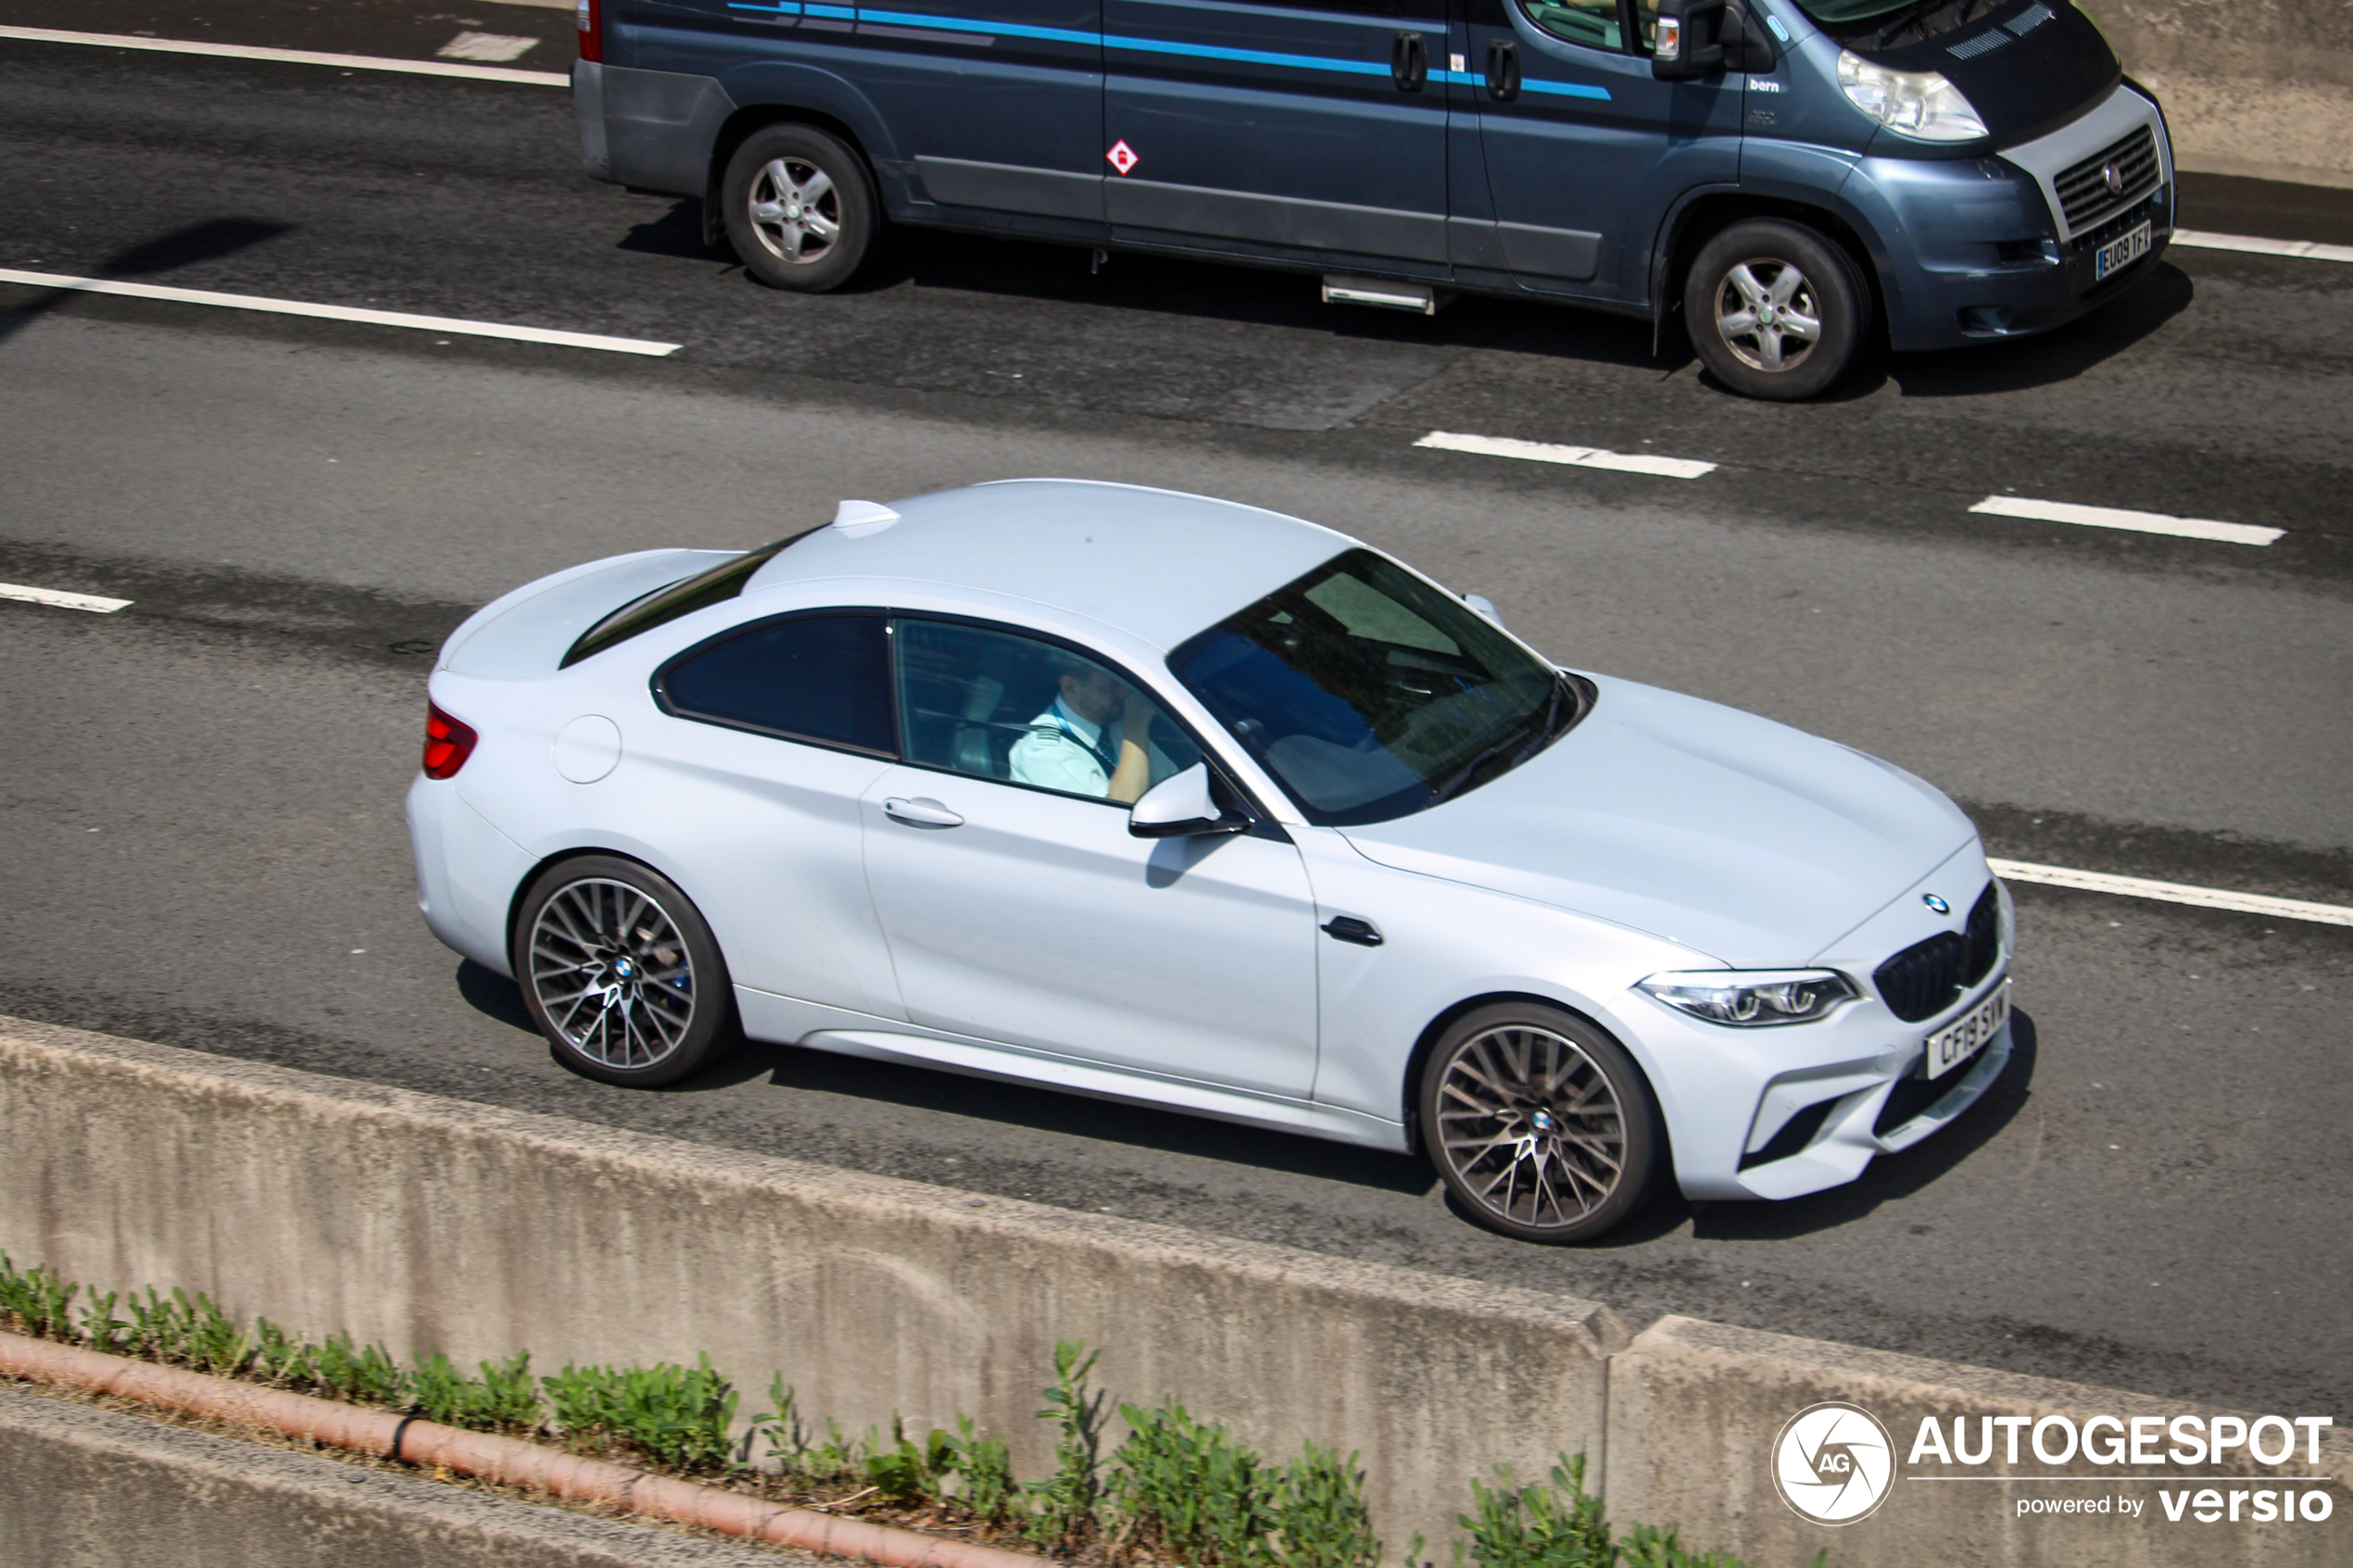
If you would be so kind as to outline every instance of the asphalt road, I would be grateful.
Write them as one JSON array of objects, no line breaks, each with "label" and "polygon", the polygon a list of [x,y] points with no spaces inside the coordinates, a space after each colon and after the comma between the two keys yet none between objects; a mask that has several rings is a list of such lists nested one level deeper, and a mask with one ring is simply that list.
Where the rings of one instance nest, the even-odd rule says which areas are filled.
[{"label": "asphalt road", "polygon": [[[1636,1322],[1669,1311],[2258,1409],[2341,1414],[2353,1405],[2346,1033],[2353,931],[2021,886],[2021,1061],[1966,1123],[1840,1191],[1784,1205],[1662,1205],[1619,1237],[1579,1252],[1523,1247],[1470,1228],[1411,1160],[766,1046],[674,1092],[630,1095],[565,1074],[525,1027],[512,985],[460,965],[417,922],[397,805],[415,759],[428,650],[469,607],[539,571],[643,544],[745,544],[823,519],[835,502],[1037,471],[1171,484],[1277,506],[1353,531],[1498,602],[1509,621],[1563,659],[1751,707],[1902,761],[1966,801],[1998,854],[2148,876],[2353,903],[2347,494],[2353,267],[2179,251],[2139,295],[2052,340],[1895,361],[1834,403],[1793,409],[1736,403],[1624,322],[1472,301],[1428,320],[1326,311],[1301,280],[1123,257],[1094,277],[1079,252],[912,236],[861,291],[816,300],[764,293],[695,243],[690,211],[577,178],[562,94],[549,90],[0,42],[0,265],[660,338],[686,347],[664,361],[0,288],[0,580],[134,598],[115,617],[1,602],[0,1011],[851,1166],[1607,1299]],[[445,25],[505,31],[515,8],[286,6],[237,40],[417,55]],[[2006,492],[2284,527],[2269,549],[1971,517],[1969,501]],[[1684,483],[1415,449],[1430,428],[1710,458],[1725,468]],[[198,32],[183,8],[94,0],[70,9],[0,3],[0,23]],[[2327,198],[2295,213],[2237,185],[2242,220],[2334,221]]]}]

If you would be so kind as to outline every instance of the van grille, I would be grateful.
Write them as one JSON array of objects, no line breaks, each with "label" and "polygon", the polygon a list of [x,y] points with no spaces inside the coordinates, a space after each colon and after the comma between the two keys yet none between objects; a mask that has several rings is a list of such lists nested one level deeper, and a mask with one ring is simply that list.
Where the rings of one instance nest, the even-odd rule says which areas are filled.
[{"label": "van grille", "polygon": [[[2161,182],[2161,172],[2153,129],[2144,124],[2108,147],[2057,174],[2054,185],[2070,236],[2095,225],[2113,213],[2149,194]],[[2103,172],[2112,164],[2122,181],[2120,190],[2111,189]]]},{"label": "van grille", "polygon": [[1898,1018],[1911,1023],[1933,1017],[1989,974],[1999,958],[1998,894],[1991,882],[1972,908],[1962,933],[1944,932],[1906,948],[1881,964],[1872,976],[1882,1000]]}]

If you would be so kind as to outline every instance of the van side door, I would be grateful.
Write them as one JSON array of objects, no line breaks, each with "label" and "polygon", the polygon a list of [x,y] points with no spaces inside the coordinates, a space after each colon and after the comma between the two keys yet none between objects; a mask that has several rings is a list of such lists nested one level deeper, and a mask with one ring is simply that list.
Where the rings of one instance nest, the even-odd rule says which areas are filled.
[{"label": "van side door", "polygon": [[1108,215],[1116,238],[1343,269],[1354,266],[1447,278],[1445,0],[1104,0],[1106,58],[1105,125]]},{"label": "van side door", "polygon": [[1661,82],[1653,78],[1648,39],[1655,19],[1655,0],[1456,0],[1467,22],[1467,73],[1478,111],[1494,216],[1493,255],[1522,288],[1635,305],[1647,303],[1650,252],[1667,209],[1680,194],[1701,184],[1738,180],[1743,78],[1721,73],[1693,82]]},{"label": "van side door", "polygon": [[898,215],[988,227],[994,213],[1059,220],[1061,225],[1019,224],[1026,232],[1060,232],[1077,239],[1100,238],[1103,215],[1101,0],[887,0],[882,6],[856,6],[854,32],[838,42],[850,49],[849,75],[880,113],[907,165],[912,200],[932,205]]}]

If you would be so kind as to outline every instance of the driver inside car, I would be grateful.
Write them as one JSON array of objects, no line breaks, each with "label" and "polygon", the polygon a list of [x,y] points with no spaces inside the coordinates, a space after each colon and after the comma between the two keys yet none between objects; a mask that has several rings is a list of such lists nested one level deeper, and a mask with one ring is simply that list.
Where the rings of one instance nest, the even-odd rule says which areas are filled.
[{"label": "driver inside car", "polygon": [[1093,663],[1073,658],[1063,665],[1055,700],[1031,721],[1028,733],[1011,748],[1010,771],[1014,782],[1132,805],[1156,779],[1174,770],[1150,741],[1150,729],[1155,711],[1148,700]]}]

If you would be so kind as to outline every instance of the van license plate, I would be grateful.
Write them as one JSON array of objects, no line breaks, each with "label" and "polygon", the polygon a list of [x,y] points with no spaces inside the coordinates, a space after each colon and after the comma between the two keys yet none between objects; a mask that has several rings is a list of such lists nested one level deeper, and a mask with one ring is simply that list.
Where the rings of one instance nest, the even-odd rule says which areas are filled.
[{"label": "van license plate", "polygon": [[1934,1080],[1974,1056],[2001,1031],[2009,1017],[2007,981],[1964,1018],[1930,1037],[1927,1043],[1923,1076]]},{"label": "van license plate", "polygon": [[2145,222],[2095,253],[2095,282],[2148,254],[2152,245],[2152,223]]}]

